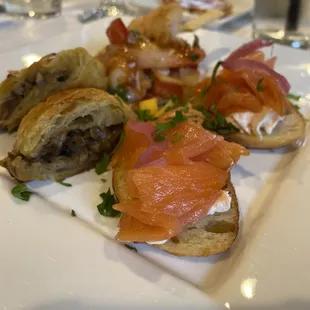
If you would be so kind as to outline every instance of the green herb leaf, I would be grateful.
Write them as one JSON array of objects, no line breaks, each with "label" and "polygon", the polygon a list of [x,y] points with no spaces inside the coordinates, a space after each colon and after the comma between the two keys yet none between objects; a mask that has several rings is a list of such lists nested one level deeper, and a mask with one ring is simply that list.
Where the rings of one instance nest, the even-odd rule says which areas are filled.
[{"label": "green herb leaf", "polygon": [[193,61],[195,61],[199,59],[199,55],[195,54],[196,53],[192,53],[188,55],[189,59]]},{"label": "green herb leaf", "polygon": [[297,104],[293,104],[294,108],[298,111],[299,111],[301,107],[298,105]]},{"label": "green herb leaf", "polygon": [[292,100],[299,101],[301,97],[301,96],[290,93],[288,93],[287,96],[287,98]]},{"label": "green herb leaf", "polygon": [[29,190],[25,183],[21,183],[17,185],[11,190],[11,192],[14,197],[24,201],[29,201],[30,198],[33,193],[30,191]]},{"label": "green herb leaf", "polygon": [[262,84],[264,80],[264,78],[260,78],[262,79],[259,79],[257,85],[256,84],[256,89],[258,92],[262,92],[264,90],[264,86],[263,88]]},{"label": "green herb leaf", "polygon": [[105,179],[101,179],[102,182],[105,183],[108,181]]},{"label": "green herb leaf", "polygon": [[161,134],[157,134],[159,135],[156,135],[154,139],[156,142],[160,142],[165,140],[167,137],[168,136]]},{"label": "green herb leaf", "polygon": [[199,111],[204,115],[205,119],[202,124],[203,128],[207,130],[213,131],[219,134],[224,135],[229,133],[238,131],[236,127],[232,124],[227,122],[225,118],[221,113],[217,111],[216,104],[212,104],[214,105],[211,105],[210,110],[208,110],[202,105],[200,105],[193,108]]},{"label": "green herb leaf", "polygon": [[214,68],[211,76],[211,80],[210,84],[206,88],[201,91],[200,95],[203,97],[209,92],[211,88],[214,84],[216,82],[216,78],[217,72],[222,64],[222,61],[221,61],[217,62],[217,63]]},{"label": "green herb leaf", "polygon": [[56,182],[63,186],[68,187],[72,187],[72,184],[64,182],[63,180],[60,180]]},{"label": "green herb leaf", "polygon": [[181,134],[176,137],[172,139],[172,142],[175,143],[181,140],[184,136],[184,134]]},{"label": "green herb leaf", "polygon": [[77,216],[75,210],[72,209],[71,211],[71,215],[72,217],[76,217]]},{"label": "green herb leaf", "polygon": [[173,125],[172,120],[171,122],[163,123],[156,123],[156,127],[155,134],[160,134],[166,131],[167,131],[173,127]]},{"label": "green herb leaf", "polygon": [[108,154],[104,153],[103,157],[96,165],[95,170],[98,175],[100,175],[108,170],[107,169],[107,168],[109,164],[110,160],[110,158]]},{"label": "green herb leaf", "polygon": [[137,114],[139,122],[140,121],[146,122],[149,121],[156,120],[157,118],[153,116],[149,110],[135,110],[136,115]]},{"label": "green herb leaf", "polygon": [[115,196],[112,194],[110,189],[105,193],[100,194],[101,198],[102,198],[103,202],[97,206],[97,208],[99,212],[102,216],[113,217],[121,216],[119,215],[122,214],[118,211],[113,209],[113,205],[117,203]]},{"label": "green herb leaf", "polygon": [[217,106],[216,103],[212,103],[210,107],[210,109],[213,113],[214,112],[217,110]]},{"label": "green herb leaf", "polygon": [[112,94],[113,95],[118,95],[123,101],[128,102],[127,93],[125,89],[122,85],[118,85],[116,88],[112,88],[108,89],[108,93]]},{"label": "green herb leaf", "polygon": [[126,244],[124,244],[125,247],[132,251],[137,252],[139,251],[134,247],[130,245]]}]

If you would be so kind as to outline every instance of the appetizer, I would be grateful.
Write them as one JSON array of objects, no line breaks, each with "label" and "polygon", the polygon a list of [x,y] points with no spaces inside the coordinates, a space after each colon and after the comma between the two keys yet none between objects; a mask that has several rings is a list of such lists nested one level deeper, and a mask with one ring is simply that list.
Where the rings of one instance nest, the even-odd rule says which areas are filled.
[{"label": "appetizer", "polygon": [[104,154],[111,154],[118,143],[123,130],[123,125],[132,115],[132,111],[118,98],[110,95],[102,90],[85,88],[79,89],[65,90],[50,97],[32,109],[22,121],[17,133],[17,137],[13,150],[0,164],[7,169],[12,176],[20,181],[43,180],[51,179],[57,181],[84,171],[93,168]]},{"label": "appetizer", "polygon": [[45,56],[39,61],[34,63],[28,68],[18,71],[10,71],[6,79],[0,84],[0,129],[5,129],[11,132],[18,127],[22,119],[28,112],[31,108],[51,95],[58,91],[73,88],[92,87],[102,89],[106,89],[107,83],[105,68],[83,48],[75,48],[77,49],[67,50]]},{"label": "appetizer", "polygon": [[115,19],[107,29],[107,34],[110,44],[100,51],[97,56],[107,69],[109,87],[109,91],[117,94],[130,103],[136,103],[144,99],[155,97],[165,99],[170,98],[174,96],[182,100],[186,92],[186,86],[193,86],[198,82],[199,74],[197,69],[198,65],[205,57],[205,53],[199,46],[198,38],[196,38],[192,46],[183,40],[176,37],[180,30],[182,15],[182,8],[177,3],[165,6],[159,7],[145,16],[137,17],[127,28],[123,23],[121,19]]},{"label": "appetizer", "polygon": [[[289,96],[290,85],[285,77],[274,70],[274,66],[276,61],[276,56],[265,60],[265,54],[258,50],[263,47],[268,47],[273,44],[270,42],[266,42],[260,39],[257,39],[242,46],[231,54],[223,61],[218,62],[213,71],[212,76],[200,82],[197,88],[197,95],[193,100],[193,106],[202,106],[209,111],[214,107],[221,113],[232,126],[230,131],[223,133],[228,140],[236,142],[250,148],[274,148],[281,147],[303,138],[305,131],[305,122],[303,118],[292,103],[288,100]],[[220,66],[224,69],[218,73]]]},{"label": "appetizer", "polygon": [[238,232],[238,221],[239,217],[238,204],[234,189],[230,181],[230,170],[236,163],[241,155],[248,155],[248,151],[243,147],[237,144],[225,141],[223,137],[204,129],[201,125],[204,119],[203,115],[198,111],[184,107],[169,111],[163,115],[155,122],[128,121],[125,128],[125,139],[112,158],[114,190],[119,202],[112,207],[116,210],[122,212],[117,239],[123,242],[146,242],[174,255],[185,256],[207,256],[227,250],[233,242]]}]

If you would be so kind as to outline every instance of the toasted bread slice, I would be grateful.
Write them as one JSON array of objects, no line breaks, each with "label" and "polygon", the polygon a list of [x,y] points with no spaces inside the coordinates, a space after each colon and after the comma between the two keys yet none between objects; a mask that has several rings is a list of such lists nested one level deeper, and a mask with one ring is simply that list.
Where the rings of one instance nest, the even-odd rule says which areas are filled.
[{"label": "toasted bread slice", "polygon": [[303,116],[293,107],[289,114],[285,115],[283,120],[278,124],[274,130],[271,135],[263,135],[262,140],[260,137],[252,135],[248,135],[240,132],[227,135],[226,138],[229,141],[237,143],[244,146],[248,148],[265,149],[270,149],[282,147],[297,141],[304,138],[306,125]]},{"label": "toasted bread slice", "polygon": [[[227,190],[232,198],[231,207],[229,211],[221,213],[217,213],[207,216],[202,220],[194,225],[187,226],[185,230],[177,236],[172,238],[162,245],[152,245],[171,254],[179,256],[208,256],[220,253],[230,248],[237,235],[239,227],[239,214],[238,203],[234,188],[230,181],[224,190]],[[114,191],[120,202],[131,199],[126,190],[124,169],[117,167],[113,171],[113,183]]]}]

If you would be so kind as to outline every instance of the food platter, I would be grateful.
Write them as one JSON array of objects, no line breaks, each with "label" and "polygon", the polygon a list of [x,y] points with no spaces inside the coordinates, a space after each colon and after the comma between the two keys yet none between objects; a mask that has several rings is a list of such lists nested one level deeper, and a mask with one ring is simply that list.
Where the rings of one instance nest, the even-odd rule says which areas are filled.
[{"label": "food platter", "polygon": [[[241,230],[235,244],[228,253],[208,258],[178,258],[163,253],[146,245],[138,245],[138,254],[130,251],[113,240],[116,230],[115,220],[99,217],[95,206],[100,202],[99,194],[111,186],[110,181],[103,184],[93,170],[67,180],[73,185],[70,189],[51,182],[33,182],[28,186],[37,193],[29,203],[20,203],[11,197],[10,192],[15,183],[2,168],[0,177],[1,187],[1,242],[3,246],[1,258],[0,305],[9,309],[17,309],[20,305],[33,309],[95,309],[110,305],[120,309],[126,305],[141,307],[152,299],[154,307],[162,308],[171,305],[197,305],[197,309],[207,305],[233,307],[282,302],[284,298],[307,298],[307,278],[300,276],[308,271],[309,263],[306,258],[309,248],[306,238],[306,220],[308,215],[306,183],[310,176],[306,163],[309,159],[309,144],[299,149],[292,147],[275,151],[252,151],[250,157],[243,158],[232,172],[232,179],[238,195],[241,214]],[[32,55],[42,55],[72,47],[83,46],[93,54],[108,42],[104,34],[111,20],[107,19],[87,25],[81,33],[68,34],[1,55],[1,78],[5,77],[7,68],[17,69],[23,66],[23,60]],[[289,78],[294,92],[306,97],[310,80],[307,52],[276,46],[275,51],[280,58],[276,69]],[[218,59],[222,58],[242,43],[242,39],[227,35],[200,30],[197,33],[208,56],[201,69],[209,72]],[[0,154],[3,158],[12,147],[15,134],[1,134]],[[308,101],[304,98],[301,102],[304,115],[309,115]],[[294,235],[287,233],[290,217],[294,224]],[[297,196],[300,212],[291,212]],[[185,34],[184,39],[193,40],[193,34]],[[71,217],[71,210],[75,210],[77,218]],[[285,236],[285,247],[280,236]],[[296,285],[300,279],[304,286]],[[110,180],[111,175],[107,174],[106,178]],[[273,286],[268,285],[272,279]]]}]

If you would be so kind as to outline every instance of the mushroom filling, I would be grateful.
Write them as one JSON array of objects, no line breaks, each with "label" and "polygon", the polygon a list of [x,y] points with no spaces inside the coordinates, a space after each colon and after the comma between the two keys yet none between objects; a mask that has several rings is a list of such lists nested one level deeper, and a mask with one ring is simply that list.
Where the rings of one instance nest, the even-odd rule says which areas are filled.
[{"label": "mushroom filling", "polygon": [[75,157],[83,158],[83,161],[88,161],[92,162],[100,159],[103,153],[111,153],[117,144],[123,129],[123,124],[102,128],[95,126],[86,130],[75,129],[68,132],[61,133],[57,137],[52,139],[42,148],[43,152],[38,156],[34,158],[25,157],[21,153],[16,156],[22,156],[24,160],[30,163],[39,162],[49,164],[59,160],[70,165]]},{"label": "mushroom filling", "polygon": [[[69,78],[70,74],[65,70],[55,72],[51,72],[47,75],[48,74],[42,74],[41,69],[49,64],[56,56],[56,54],[51,54],[44,57],[39,61],[31,65],[27,70],[26,75],[23,80],[18,83],[16,83],[13,89],[5,99],[0,109],[0,119],[4,120],[9,118],[24,97],[28,95],[31,90],[36,86],[42,87],[48,83],[63,83]],[[23,75],[25,71],[23,70],[21,71],[9,71],[6,79],[17,79],[19,75]]]}]

